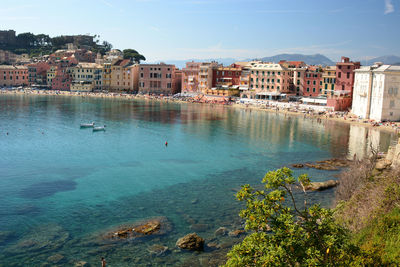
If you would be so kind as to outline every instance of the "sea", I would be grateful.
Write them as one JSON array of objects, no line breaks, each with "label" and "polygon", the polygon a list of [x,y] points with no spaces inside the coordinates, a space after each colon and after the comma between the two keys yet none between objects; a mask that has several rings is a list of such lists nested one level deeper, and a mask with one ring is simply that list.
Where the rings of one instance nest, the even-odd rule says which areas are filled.
[{"label": "sea", "polygon": [[[0,266],[100,266],[102,256],[109,266],[216,266],[224,263],[228,250],[243,239],[244,235],[216,235],[216,230],[222,226],[228,233],[243,229],[245,223],[238,215],[244,204],[236,200],[235,195],[242,185],[249,184],[259,189],[266,172],[296,163],[304,163],[333,158],[360,158],[367,156],[372,146],[384,151],[398,138],[396,134],[362,126],[266,111],[226,106],[136,99],[119,99],[67,96],[13,95],[1,94],[0,99]],[[164,234],[118,240],[104,240],[105,235],[124,225],[133,225],[153,218],[161,218],[169,224]],[[176,241],[181,237],[194,232],[206,240],[205,252],[182,251],[176,247]],[[294,170],[294,176],[307,172],[313,181],[336,179],[340,171],[327,171],[304,168]],[[321,192],[309,193],[310,201],[331,208],[334,198],[334,188]],[[105,126],[105,131],[94,132],[92,128],[80,128],[80,123],[92,123],[98,126]]]}]

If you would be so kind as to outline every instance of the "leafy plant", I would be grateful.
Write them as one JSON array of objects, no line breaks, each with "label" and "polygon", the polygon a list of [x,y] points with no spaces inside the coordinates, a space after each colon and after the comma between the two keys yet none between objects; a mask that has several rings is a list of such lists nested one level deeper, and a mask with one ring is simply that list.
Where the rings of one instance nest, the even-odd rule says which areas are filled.
[{"label": "leafy plant", "polygon": [[[333,216],[333,210],[323,208],[318,205],[308,206],[306,187],[311,181],[306,174],[301,175],[296,179],[293,175],[293,171],[285,167],[274,171],[268,172],[262,180],[263,190],[255,190],[249,185],[244,185],[236,196],[238,200],[246,203],[246,208],[240,212],[240,216],[246,219],[246,230],[253,232],[245,238],[242,243],[235,246],[228,254],[227,266],[357,266],[369,263],[368,258],[362,257],[360,248],[350,243],[349,231],[336,223]],[[295,201],[295,191],[300,193],[304,198],[301,204]]]}]

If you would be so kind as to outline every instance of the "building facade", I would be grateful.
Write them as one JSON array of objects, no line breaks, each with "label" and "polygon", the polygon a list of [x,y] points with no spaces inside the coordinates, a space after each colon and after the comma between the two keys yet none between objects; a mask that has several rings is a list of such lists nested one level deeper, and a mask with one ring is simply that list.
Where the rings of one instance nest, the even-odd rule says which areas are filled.
[{"label": "building facade", "polygon": [[28,65],[28,73],[29,85],[47,85],[47,72],[50,68],[50,65],[46,62],[43,61],[34,63]]},{"label": "building facade", "polygon": [[315,97],[319,96],[322,92],[322,74],[323,72],[322,67],[318,66],[308,66],[305,71],[304,74],[304,82],[302,95],[305,96],[311,97]]},{"label": "building facade", "polygon": [[186,67],[182,69],[182,93],[198,93],[199,91],[199,83],[200,83],[199,79],[200,67],[203,63],[195,62],[186,62]]},{"label": "building facade", "polygon": [[91,90],[97,91],[102,90],[103,66],[95,63],[90,63],[82,62],[74,66],[69,69],[69,73],[72,79],[71,88],[70,86],[71,91],[88,91],[89,85],[87,84],[91,84]]},{"label": "building facade", "polygon": [[169,65],[163,63],[159,64],[139,64],[139,93],[148,94],[162,94],[167,95],[174,94],[180,91],[178,79],[182,79],[182,76],[176,77],[176,70],[174,65]]},{"label": "building facade", "polygon": [[257,63],[251,66],[250,85],[249,89],[254,90],[255,94],[255,98],[266,99],[275,99],[279,98],[282,94],[286,94],[291,93],[291,89],[293,84],[292,71],[284,66],[279,64],[271,63]]},{"label": "building facade", "polygon": [[1,65],[0,66],[0,86],[8,87],[11,86],[25,86],[29,84],[29,81],[28,68],[25,66]]},{"label": "building facade", "polygon": [[200,93],[204,93],[207,90],[212,88],[213,74],[213,69],[219,66],[217,62],[205,62],[201,64],[199,68],[199,86],[198,84],[199,91]]},{"label": "building facade", "polygon": [[327,67],[323,67],[322,78],[322,94],[326,96],[332,96],[334,92],[335,88],[336,80],[336,66],[325,66]]},{"label": "building facade", "polygon": [[353,95],[352,113],[362,118],[368,119],[372,119],[376,121],[400,121],[400,66],[382,65],[378,64],[370,67],[362,67],[359,69],[355,70],[355,79]]}]

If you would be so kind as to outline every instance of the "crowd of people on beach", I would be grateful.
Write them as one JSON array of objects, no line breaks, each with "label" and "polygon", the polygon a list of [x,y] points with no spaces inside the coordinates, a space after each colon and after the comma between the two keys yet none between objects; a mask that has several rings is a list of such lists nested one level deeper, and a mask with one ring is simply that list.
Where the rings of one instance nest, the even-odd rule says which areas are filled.
[{"label": "crowd of people on beach", "polygon": [[15,90],[0,90],[0,93],[7,94],[23,94],[46,95],[61,95],[87,97],[113,98],[128,99],[148,99],[166,101],[197,103],[207,104],[228,105],[240,107],[248,109],[256,109],[295,114],[301,114],[305,117],[313,117],[319,120],[326,119],[331,119],[338,120],[350,123],[356,123],[374,127],[383,127],[388,130],[395,130],[396,132],[400,130],[400,122],[378,122],[371,120],[360,118],[345,111],[334,111],[325,106],[312,105],[308,105],[297,102],[284,102],[268,100],[242,100],[238,98],[231,97],[209,96],[201,94],[186,94],[166,95],[144,94],[119,93],[115,92],[77,92],[54,90],[47,90],[39,89],[27,88]]}]

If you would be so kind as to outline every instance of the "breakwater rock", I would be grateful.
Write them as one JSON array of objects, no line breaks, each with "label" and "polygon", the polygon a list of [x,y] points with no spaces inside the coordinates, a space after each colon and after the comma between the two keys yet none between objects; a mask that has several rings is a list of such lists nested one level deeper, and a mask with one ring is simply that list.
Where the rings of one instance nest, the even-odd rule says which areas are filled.
[{"label": "breakwater rock", "polygon": [[348,167],[350,162],[350,160],[333,158],[334,159],[329,159],[320,161],[316,161],[316,163],[303,163],[305,164],[298,163],[290,165],[294,168],[301,168],[305,167],[319,169],[319,170],[323,170],[334,171],[340,169],[338,168]]}]

